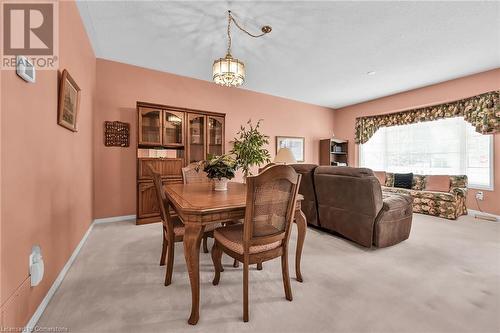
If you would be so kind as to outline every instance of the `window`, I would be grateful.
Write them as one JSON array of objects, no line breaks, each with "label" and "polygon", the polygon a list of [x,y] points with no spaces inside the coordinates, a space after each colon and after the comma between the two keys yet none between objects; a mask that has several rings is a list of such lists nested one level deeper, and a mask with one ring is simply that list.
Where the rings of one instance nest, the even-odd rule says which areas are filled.
[{"label": "window", "polygon": [[492,135],[483,135],[476,132],[473,126],[461,117],[456,117],[407,125],[386,127],[379,129],[367,143],[360,145],[360,165],[375,170],[403,173],[408,172],[427,175],[438,174],[456,175],[467,174],[469,187],[488,189],[493,189],[493,144]]}]

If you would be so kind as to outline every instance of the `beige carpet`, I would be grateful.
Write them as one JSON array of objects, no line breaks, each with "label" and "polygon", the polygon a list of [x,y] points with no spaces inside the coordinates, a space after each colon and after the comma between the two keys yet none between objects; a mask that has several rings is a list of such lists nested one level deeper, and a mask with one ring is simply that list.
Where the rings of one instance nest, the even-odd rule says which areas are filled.
[{"label": "beige carpet", "polygon": [[[285,301],[279,260],[265,263],[263,271],[252,270],[250,277],[250,323],[242,323],[242,271],[231,267],[231,259],[224,257],[225,268],[219,287],[211,284],[213,272],[209,254],[201,254],[201,318],[196,328],[187,324],[190,306],[189,284],[181,244],[176,245],[173,285],[163,287],[165,269],[158,265],[161,243],[161,228],[160,224],[140,226],[125,222],[96,225],[77,259],[37,325],[47,327],[65,327],[74,332],[307,332],[500,332],[500,223],[475,221],[470,217],[461,217],[457,222],[415,214],[410,240],[386,249],[369,250],[358,247],[349,241],[309,228],[305,244],[302,270],[306,282],[300,283],[292,279],[293,302]],[[291,246],[295,250],[295,228]],[[289,255],[293,263],[294,254]]]}]

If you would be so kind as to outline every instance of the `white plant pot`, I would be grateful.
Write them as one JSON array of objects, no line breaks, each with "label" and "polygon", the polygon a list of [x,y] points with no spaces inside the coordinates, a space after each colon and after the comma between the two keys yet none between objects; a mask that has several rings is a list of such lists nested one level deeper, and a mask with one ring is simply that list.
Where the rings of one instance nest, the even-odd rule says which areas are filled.
[{"label": "white plant pot", "polygon": [[217,191],[227,191],[227,184],[229,180],[226,178],[221,178],[220,180],[216,178],[212,181],[214,181],[214,190]]}]

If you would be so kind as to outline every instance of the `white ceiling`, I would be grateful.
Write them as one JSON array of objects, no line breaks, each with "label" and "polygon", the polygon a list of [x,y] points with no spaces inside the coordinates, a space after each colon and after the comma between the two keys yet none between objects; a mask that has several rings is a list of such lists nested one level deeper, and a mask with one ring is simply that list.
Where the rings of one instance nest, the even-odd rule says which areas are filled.
[{"label": "white ceiling", "polygon": [[[259,32],[261,26],[267,24],[273,27],[272,33],[259,39],[251,38],[236,29],[232,29],[233,41],[232,55],[246,62],[247,80],[242,88],[335,108],[495,68],[500,67],[500,2],[394,2],[226,1],[215,2],[199,1],[154,1],[142,2],[120,1],[80,1],[78,5],[97,57],[126,63],[209,81],[211,80],[211,66],[214,59],[225,56],[226,42],[227,9],[231,9],[241,24],[254,33]],[[376,71],[376,75],[366,75],[370,71]]]}]

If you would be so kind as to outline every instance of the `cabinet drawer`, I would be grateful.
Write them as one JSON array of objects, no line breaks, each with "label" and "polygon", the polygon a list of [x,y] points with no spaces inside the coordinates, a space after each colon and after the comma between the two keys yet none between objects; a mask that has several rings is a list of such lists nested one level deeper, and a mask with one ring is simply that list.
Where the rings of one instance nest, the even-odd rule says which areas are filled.
[{"label": "cabinet drawer", "polygon": [[152,167],[164,177],[169,178],[178,178],[182,179],[182,173],[183,159],[179,158],[142,158],[138,160],[138,179],[152,179],[152,175],[148,167],[149,164]]}]

